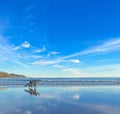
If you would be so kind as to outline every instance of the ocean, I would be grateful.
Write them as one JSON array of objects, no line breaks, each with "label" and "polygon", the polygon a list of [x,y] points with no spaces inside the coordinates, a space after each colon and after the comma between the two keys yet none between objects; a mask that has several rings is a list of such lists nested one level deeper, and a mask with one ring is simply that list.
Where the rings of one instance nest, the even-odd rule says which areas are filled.
[{"label": "ocean", "polygon": [[95,86],[99,85],[103,86],[101,85],[120,85],[120,78],[1,78],[0,81],[0,86],[23,86],[28,83],[29,83],[30,80],[40,80],[39,84],[37,85],[40,86],[48,86],[52,85],[50,86],[57,85],[55,86],[59,85],[57,86],[67,85],[65,86],[70,85],[68,86],[72,85],[70,86],[77,85],[82,85],[80,86],[84,85],[82,86],[89,85],[93,85],[91,86],[95,85]]}]

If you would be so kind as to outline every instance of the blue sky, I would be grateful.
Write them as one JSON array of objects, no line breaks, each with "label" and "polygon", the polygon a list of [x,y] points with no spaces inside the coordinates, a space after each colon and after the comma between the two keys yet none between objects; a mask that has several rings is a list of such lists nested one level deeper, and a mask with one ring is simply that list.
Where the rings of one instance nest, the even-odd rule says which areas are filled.
[{"label": "blue sky", "polygon": [[0,71],[3,71],[11,73],[23,74],[32,77],[84,77],[120,77],[120,14],[120,2],[117,0],[99,0],[101,1],[93,0],[33,0],[5,0],[0,2]]}]

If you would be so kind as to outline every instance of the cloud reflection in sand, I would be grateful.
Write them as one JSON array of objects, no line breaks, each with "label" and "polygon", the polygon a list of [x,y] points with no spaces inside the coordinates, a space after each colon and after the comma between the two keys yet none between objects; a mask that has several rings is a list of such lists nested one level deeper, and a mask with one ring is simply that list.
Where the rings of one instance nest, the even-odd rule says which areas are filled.
[{"label": "cloud reflection in sand", "polygon": [[0,91],[0,113],[15,113],[32,114],[40,112],[38,113],[42,114],[55,114],[59,113],[66,114],[68,113],[73,114],[78,113],[78,112],[83,114],[94,113],[107,113],[111,112],[117,114],[119,114],[120,110],[119,108],[120,104],[120,91],[116,91],[118,90],[118,87],[105,87],[107,88],[101,87],[81,87],[40,87],[36,89],[22,88],[8,88],[4,90]]}]

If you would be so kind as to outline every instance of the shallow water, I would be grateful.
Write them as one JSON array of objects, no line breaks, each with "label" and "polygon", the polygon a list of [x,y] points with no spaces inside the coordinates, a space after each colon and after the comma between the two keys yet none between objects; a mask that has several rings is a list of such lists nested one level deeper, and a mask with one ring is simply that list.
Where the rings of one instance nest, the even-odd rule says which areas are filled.
[{"label": "shallow water", "polygon": [[21,87],[12,87],[0,88],[0,114],[120,114],[120,86],[96,86],[98,87],[92,86],[87,86],[83,87],[79,86],[67,86],[58,87],[60,86],[54,87],[56,86],[47,87],[41,86],[36,89],[32,89]]},{"label": "shallow water", "polygon": [[66,85],[70,86],[74,86],[72,85],[76,86],[74,85],[79,86],[77,85],[82,86],[82,85],[85,86],[98,86],[102,85],[101,86],[113,85],[117,86],[115,85],[120,85],[120,78],[0,78],[0,87],[3,86],[8,86],[17,87],[15,86],[19,87],[22,86],[22,87],[28,83],[31,81],[29,80],[39,80],[38,86],[68,86]]}]

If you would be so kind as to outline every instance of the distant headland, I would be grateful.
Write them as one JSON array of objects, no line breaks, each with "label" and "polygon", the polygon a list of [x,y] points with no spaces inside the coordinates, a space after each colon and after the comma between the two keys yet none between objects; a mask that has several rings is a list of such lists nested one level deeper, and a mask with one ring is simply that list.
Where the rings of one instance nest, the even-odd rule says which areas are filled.
[{"label": "distant headland", "polygon": [[0,70],[0,78],[26,78],[26,76],[17,74],[12,73],[2,72]]}]

